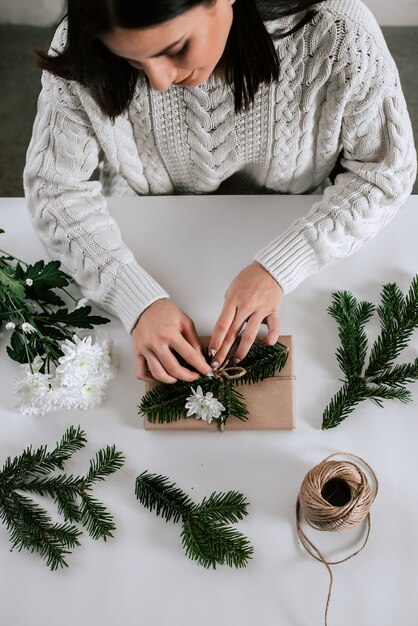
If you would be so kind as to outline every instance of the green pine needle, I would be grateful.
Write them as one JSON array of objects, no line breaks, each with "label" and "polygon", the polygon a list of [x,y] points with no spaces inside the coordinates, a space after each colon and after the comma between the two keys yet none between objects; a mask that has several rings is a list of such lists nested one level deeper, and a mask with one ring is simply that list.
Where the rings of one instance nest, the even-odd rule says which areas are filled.
[{"label": "green pine needle", "polygon": [[232,491],[225,493],[213,493],[199,504],[195,505],[187,495],[166,477],[145,472],[136,478],[136,496],[143,506],[163,517],[167,522],[171,519],[175,522],[182,521],[182,530],[181,537],[183,547],[187,556],[207,568],[214,568],[218,565],[225,565],[237,567],[245,567],[253,552],[253,549],[245,536],[227,525],[243,519],[247,512],[248,503],[242,494]]},{"label": "green pine needle", "polygon": [[383,400],[396,399],[405,403],[411,401],[411,393],[404,385],[418,380],[418,357],[411,363],[394,365],[394,361],[407,346],[414,331],[418,326],[418,274],[413,279],[406,297],[395,283],[390,283],[383,286],[381,294],[381,302],[377,309],[381,327],[380,333],[372,347],[367,367],[365,367],[367,348],[367,338],[363,327],[370,318],[374,310],[373,304],[365,302],[357,303],[356,299],[348,292],[337,292],[332,295],[333,302],[328,312],[337,320],[341,344],[336,354],[339,365],[346,377],[343,387],[333,397],[323,413],[322,429],[334,428],[347,417],[361,401],[370,398],[382,407]]},{"label": "green pine needle", "polygon": [[226,565],[230,567],[242,568],[246,566],[248,561],[253,553],[253,549],[246,537],[234,529],[230,527],[208,521],[201,517],[196,517],[185,521],[183,525],[181,536],[183,547],[187,556],[192,560],[196,561],[205,568],[211,568],[216,569],[216,565]]},{"label": "green pine needle", "polygon": [[[45,445],[33,451],[30,446],[19,456],[7,459],[0,474],[0,521],[4,523],[9,531],[12,549],[36,551],[45,559],[48,566],[53,570],[67,565],[65,557],[75,547],[80,545],[78,538],[82,532],[68,522],[81,522],[94,539],[111,537],[115,527],[113,520],[102,503],[90,496],[90,491],[94,483],[113,473],[123,465],[123,455],[110,445],[99,451],[91,462],[87,475],[83,477],[64,474],[50,474],[58,469],[63,471],[65,462],[78,450],[84,447],[87,441],[82,428],[70,426],[52,452],[48,452]],[[57,505],[58,513],[64,517],[65,524],[53,524],[47,512],[22,492],[51,497]]]},{"label": "green pine needle", "polygon": [[160,475],[150,474],[145,470],[142,474],[137,477],[135,492],[138,500],[147,508],[151,511],[155,510],[156,515],[164,518],[167,522],[171,520],[176,524],[180,519],[189,517],[194,509],[194,505],[188,496],[178,488],[173,483],[169,483],[169,479]]}]

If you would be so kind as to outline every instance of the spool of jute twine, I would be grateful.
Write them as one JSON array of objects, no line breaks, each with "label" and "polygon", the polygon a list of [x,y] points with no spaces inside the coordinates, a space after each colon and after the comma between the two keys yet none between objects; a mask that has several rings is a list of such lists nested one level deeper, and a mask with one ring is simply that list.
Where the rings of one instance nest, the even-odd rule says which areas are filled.
[{"label": "spool of jute twine", "polygon": [[[333,574],[330,566],[347,561],[359,553],[365,546],[369,537],[371,526],[370,508],[376,497],[378,490],[378,480],[373,470],[367,462],[359,456],[349,453],[338,452],[330,455],[308,472],[303,481],[299,493],[296,505],[296,523],[298,536],[302,544],[309,554],[326,566],[330,576],[330,582],[325,611],[325,626],[327,626],[328,611],[333,584]],[[318,530],[335,532],[346,530],[365,522],[366,527],[365,538],[360,548],[345,558],[335,561],[328,561],[320,551],[307,536],[301,526],[302,515],[310,526]],[[374,484],[372,489],[364,472],[355,462],[344,460],[329,460],[337,456],[351,457],[358,460],[368,469],[373,479]]]}]

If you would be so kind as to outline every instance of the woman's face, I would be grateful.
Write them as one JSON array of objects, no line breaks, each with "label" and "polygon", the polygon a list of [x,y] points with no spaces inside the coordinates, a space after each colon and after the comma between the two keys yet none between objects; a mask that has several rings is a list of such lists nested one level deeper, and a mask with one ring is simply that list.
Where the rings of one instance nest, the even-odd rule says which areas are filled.
[{"label": "woman's face", "polygon": [[223,54],[233,19],[233,10],[230,0],[216,0],[213,4],[208,6],[201,4],[196,6],[173,19],[155,26],[137,29],[127,29],[118,27],[99,38],[113,54],[124,58],[134,67],[142,70],[146,73],[152,88],[158,91],[166,91],[172,84],[192,86],[198,86],[207,80],[217,65]]}]

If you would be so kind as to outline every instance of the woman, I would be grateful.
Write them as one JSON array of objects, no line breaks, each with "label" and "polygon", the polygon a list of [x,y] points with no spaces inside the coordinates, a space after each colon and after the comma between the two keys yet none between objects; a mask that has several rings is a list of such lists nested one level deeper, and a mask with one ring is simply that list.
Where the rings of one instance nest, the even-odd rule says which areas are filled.
[{"label": "woman", "polygon": [[[282,298],[313,272],[350,254],[387,224],[411,192],[416,173],[416,157],[411,126],[396,67],[374,17],[360,0],[287,1],[213,0],[68,0],[68,15],[55,34],[50,55],[41,54],[42,88],[24,176],[26,198],[38,233],[51,256],[58,259],[79,284],[83,294],[119,317],[132,337],[138,378],[172,383],[178,379],[192,381],[209,371],[192,321],[138,263],[121,239],[119,229],[106,210],[105,194],[272,193],[306,194],[322,188],[323,195],[305,216],[255,254],[252,263],[243,269],[230,285],[209,345],[213,367],[222,362],[245,320],[249,321],[235,355],[238,361],[246,355],[263,321],[269,327],[265,342],[273,345],[279,336],[278,313]],[[98,163],[100,149],[104,155],[102,185],[90,179]],[[179,365],[178,354],[196,368],[196,374]]]}]

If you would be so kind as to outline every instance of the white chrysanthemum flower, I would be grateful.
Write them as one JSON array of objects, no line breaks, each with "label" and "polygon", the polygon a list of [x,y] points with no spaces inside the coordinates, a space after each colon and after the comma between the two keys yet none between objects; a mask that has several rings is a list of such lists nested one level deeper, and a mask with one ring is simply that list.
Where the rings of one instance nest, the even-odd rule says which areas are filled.
[{"label": "white chrysanthemum flower", "polygon": [[35,327],[31,324],[27,322],[24,322],[22,325],[22,329],[25,334],[31,334],[36,331]]},{"label": "white chrysanthemum flower", "polygon": [[78,406],[82,409],[87,409],[91,408],[95,406],[101,402],[104,396],[104,385],[98,381],[91,378],[81,385],[80,389],[79,402]]},{"label": "white chrysanthemum flower", "polygon": [[5,327],[6,327],[7,330],[11,330],[15,329],[16,325],[14,322],[8,321],[10,322],[7,322]]},{"label": "white chrysanthemum flower", "polygon": [[39,372],[44,362],[45,356],[37,355],[31,363],[33,374],[28,365],[22,365],[23,375],[17,383],[17,405],[22,413],[30,415],[41,415],[59,409],[89,409],[100,404],[105,397],[106,384],[114,375],[117,360],[112,339],[102,334],[97,338],[96,343],[92,343],[92,337],[88,336],[82,339],[73,334],[73,341],[67,340],[59,344],[64,354],[59,360],[59,365],[55,370],[55,374],[43,374]]},{"label": "white chrysanthemum flower", "polygon": [[78,309],[83,307],[87,305],[88,303],[88,299],[86,298],[82,298],[76,301],[75,309]]},{"label": "white chrysanthemum flower", "polygon": [[106,334],[100,331],[96,332],[96,342],[101,346],[103,353],[103,358],[99,361],[98,376],[100,377],[105,381],[112,379],[118,366],[118,360],[113,340]]},{"label": "white chrysanthemum flower", "polygon": [[81,339],[74,334],[73,341],[66,340],[59,345],[65,355],[58,359],[60,364],[55,371],[61,378],[64,385],[72,386],[78,383],[82,383],[87,379],[96,374],[100,366],[100,362],[103,357],[103,350],[99,344],[92,344],[92,337],[88,336]]},{"label": "white chrysanthemum flower", "polygon": [[29,366],[25,364],[21,366],[22,368],[22,374],[15,384],[16,389],[17,405],[23,414],[38,415],[43,413],[42,406],[47,399],[50,389],[50,381],[52,377],[50,374],[42,374],[38,372],[31,373]]},{"label": "white chrysanthemum flower", "polygon": [[184,408],[188,409],[187,416],[195,415],[197,419],[201,419],[209,422],[210,424],[213,419],[217,419],[221,416],[221,412],[226,408],[214,397],[212,392],[203,393],[201,386],[199,385],[195,391],[192,387],[192,395],[188,397]]},{"label": "white chrysanthemum flower", "polygon": [[28,277],[25,281],[25,284],[28,286],[32,286],[33,284],[33,280],[29,278]]}]

